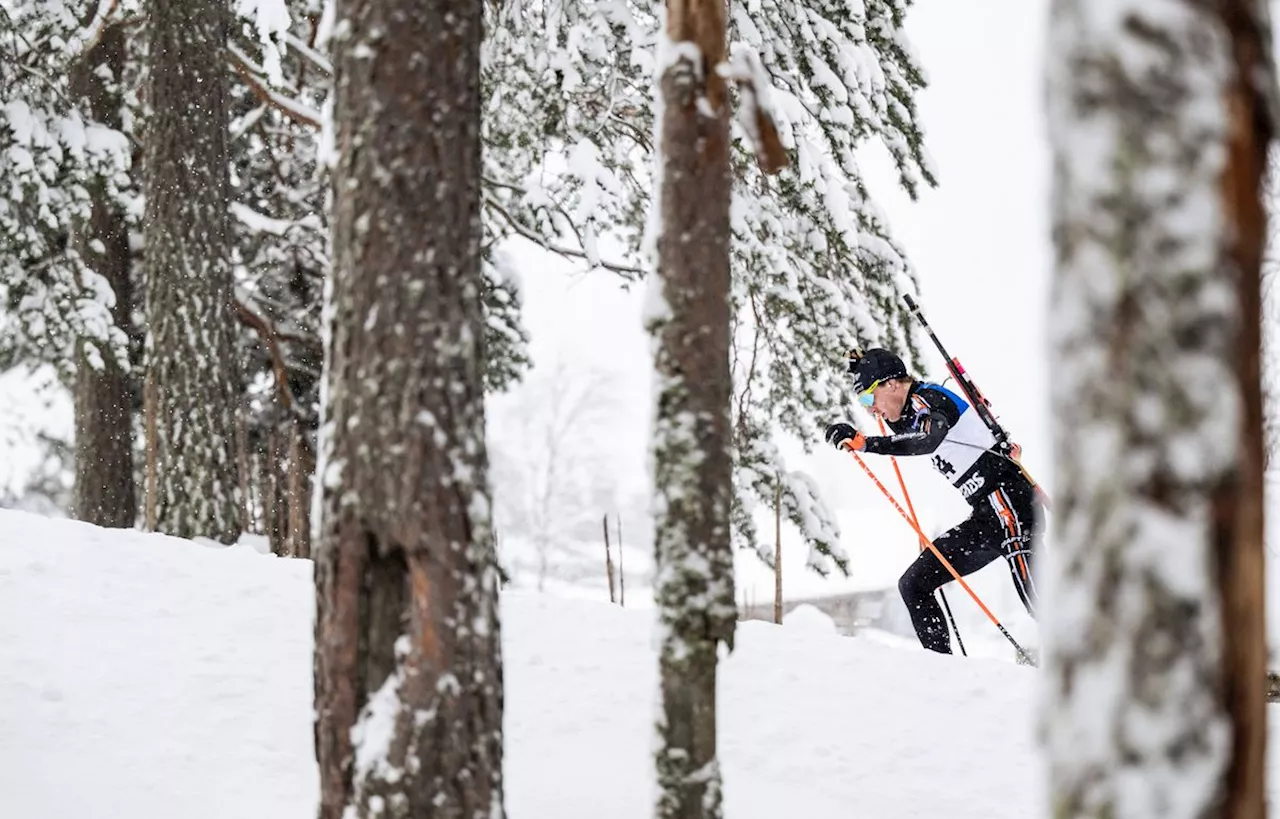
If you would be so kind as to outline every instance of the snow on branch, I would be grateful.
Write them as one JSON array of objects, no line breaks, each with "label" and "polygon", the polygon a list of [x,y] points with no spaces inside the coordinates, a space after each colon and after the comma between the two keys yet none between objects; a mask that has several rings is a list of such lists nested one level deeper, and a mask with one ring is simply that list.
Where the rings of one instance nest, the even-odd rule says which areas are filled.
[{"label": "snow on branch", "polygon": [[85,32],[80,38],[80,43],[72,57],[73,60],[93,50],[96,46],[106,28],[107,22],[119,7],[119,0],[99,0],[98,7]]},{"label": "snow on branch", "polygon": [[259,99],[277,109],[296,122],[317,129],[321,128],[321,115],[318,111],[270,88],[264,78],[255,71],[253,61],[233,44],[228,44],[229,62]]},{"label": "snow on branch", "polygon": [[783,482],[784,509],[790,521],[798,527],[810,548],[806,563],[807,567],[824,578],[835,568],[848,577],[848,555],[841,545],[841,530],[834,514],[823,500],[820,486],[815,479],[803,472],[791,471],[780,476]]},{"label": "snow on branch", "polygon": [[281,60],[285,38],[290,26],[288,8],[285,0],[237,0],[235,8],[238,15],[253,22],[263,48],[264,70],[272,85],[280,85],[283,79]]},{"label": "snow on branch", "polygon": [[731,46],[731,56],[729,62],[717,67],[721,75],[737,84],[740,92],[740,101],[737,119],[752,141],[759,166],[763,173],[770,175],[776,174],[787,166],[788,158],[777,128],[771,99],[772,83],[769,75],[755,50],[743,44],[736,43]]},{"label": "snow on branch", "polygon": [[615,273],[625,274],[639,277],[646,275],[646,271],[639,267],[606,261],[594,256],[587,251],[561,245],[550,241],[536,231],[523,224],[492,196],[486,196],[483,204],[499,215],[515,233],[549,251],[565,257],[583,259],[589,261],[593,267],[599,267]]},{"label": "snow on branch", "polygon": [[736,548],[753,550],[766,566],[773,568],[772,546],[761,540],[756,523],[756,513],[762,502],[770,506],[779,501],[783,518],[793,525],[808,549],[807,568],[824,578],[835,572],[849,577],[849,556],[842,546],[841,530],[836,516],[823,499],[821,488],[817,481],[803,472],[789,469],[777,445],[767,433],[770,422],[767,414],[758,407],[745,407],[736,424],[734,446],[735,468],[731,534]]},{"label": "snow on branch", "polygon": [[300,219],[280,219],[265,215],[242,203],[234,201],[229,204],[230,213],[250,231],[282,237],[287,235],[292,228],[301,227],[317,231],[322,229],[321,219],[314,214],[309,214]]},{"label": "snow on branch", "polygon": [[334,72],[332,64],[328,57],[318,51],[293,34],[286,33],[284,40],[295,52],[309,61],[327,77],[332,77]]}]

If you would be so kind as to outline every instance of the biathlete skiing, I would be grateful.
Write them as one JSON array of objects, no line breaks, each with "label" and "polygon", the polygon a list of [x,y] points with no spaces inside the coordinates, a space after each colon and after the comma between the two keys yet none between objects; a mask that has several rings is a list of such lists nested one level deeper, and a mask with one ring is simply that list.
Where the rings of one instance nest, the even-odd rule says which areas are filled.
[{"label": "biathlete skiing", "polygon": [[[893,435],[867,436],[846,421],[827,426],[824,440],[840,449],[879,455],[928,457],[934,468],[951,482],[973,509],[970,517],[932,541],[959,576],[971,574],[999,559],[1006,560],[1015,587],[1028,613],[1035,618],[1036,594],[1033,569],[1035,552],[1043,534],[1044,496],[1015,458],[1017,454],[979,396],[972,402],[940,385],[913,379],[897,354],[879,347],[851,356],[848,365],[860,403],[885,422]],[[926,649],[951,654],[949,631],[934,592],[954,578],[930,549],[925,549],[900,577],[899,588],[919,640]]]}]

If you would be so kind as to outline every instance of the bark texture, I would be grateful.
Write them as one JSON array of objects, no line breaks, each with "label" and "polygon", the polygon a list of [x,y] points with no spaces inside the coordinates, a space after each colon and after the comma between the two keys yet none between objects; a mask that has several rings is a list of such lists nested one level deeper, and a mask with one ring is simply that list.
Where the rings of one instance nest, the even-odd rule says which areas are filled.
[{"label": "bark texture", "polygon": [[312,477],[315,470],[314,455],[305,437],[301,423],[295,422],[290,425],[290,442],[288,476],[288,523],[290,556],[307,559],[311,558],[311,538],[309,512],[312,487]]},{"label": "bark texture", "polygon": [[1045,622],[1046,728],[1054,816],[1258,819],[1265,815],[1265,626],[1263,617],[1262,416],[1260,394],[1260,271],[1266,219],[1261,199],[1274,89],[1264,8],[1250,0],[1179,0],[1156,7],[1128,0],[1054,0],[1049,112],[1055,144],[1054,228],[1057,251],[1054,337],[1058,480],[1057,573]]},{"label": "bark texture", "polygon": [[145,125],[145,230],[147,285],[146,377],[144,403],[147,450],[146,527],[181,537],[204,536],[232,543],[240,533],[238,471],[235,450],[235,412],[240,393],[233,337],[235,329],[228,216],[229,197],[226,96],[226,42],[229,11],[226,0],[156,0],[146,5],[149,40],[147,100],[151,113]]},{"label": "bark texture", "polygon": [[350,807],[356,816],[497,818],[503,816],[502,753],[503,684],[497,604],[498,576],[490,516],[482,389],[483,351],[480,196],[480,61],[483,5],[477,0],[356,0],[339,4],[334,44],[336,147],[332,313],[320,453],[321,523],[315,547],[318,616],[316,625],[317,747],[322,789],[321,818],[338,819]]},{"label": "bark texture", "polygon": [[667,41],[659,46],[660,96],[660,167],[658,265],[649,329],[656,342],[657,403],[653,445],[655,492],[656,601],[659,609],[661,710],[656,765],[659,789],[656,813],[662,819],[697,819],[722,816],[721,778],[716,753],[716,689],[717,649],[722,642],[732,647],[736,617],[730,541],[731,462],[729,332],[730,171],[727,88],[717,69],[726,54],[725,4],[717,0],[670,0],[667,5]]},{"label": "bark texture", "polygon": [[1230,819],[1264,819],[1266,814],[1267,652],[1265,603],[1264,464],[1266,443],[1262,391],[1262,272],[1267,233],[1266,184],[1268,150],[1274,135],[1276,80],[1272,67],[1270,28],[1265,6],[1254,0],[1224,0],[1220,12],[1230,37],[1234,73],[1227,92],[1228,137],[1227,163],[1222,182],[1230,267],[1236,275],[1237,308],[1240,316],[1234,359],[1236,384],[1240,392],[1239,455],[1235,475],[1219,489],[1215,502],[1217,568],[1223,608],[1224,694],[1232,729],[1232,746],[1226,777],[1226,801],[1221,815]]},{"label": "bark texture", "polygon": [[[75,385],[75,472],[73,513],[78,519],[104,527],[126,528],[134,526],[138,512],[133,459],[133,394],[129,372],[111,355],[101,351],[91,358],[82,347],[77,353]],[[113,323],[127,333],[132,322],[133,292],[130,275],[131,259],[125,215],[100,184],[92,188],[92,217],[74,233],[75,248],[88,265],[109,283],[116,299],[111,311]],[[124,27],[117,25],[106,28],[95,45],[74,65],[69,85],[74,100],[87,100],[92,119],[113,128],[120,128],[123,101],[118,84],[122,79],[125,61]]]}]

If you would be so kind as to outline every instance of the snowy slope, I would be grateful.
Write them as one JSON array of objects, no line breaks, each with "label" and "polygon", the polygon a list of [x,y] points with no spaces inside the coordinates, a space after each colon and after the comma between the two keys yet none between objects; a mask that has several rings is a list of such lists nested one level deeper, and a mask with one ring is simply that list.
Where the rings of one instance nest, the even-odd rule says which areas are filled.
[{"label": "snowy slope", "polygon": [[[311,565],[259,554],[251,547],[216,548],[154,535],[115,532],[13,512],[0,513],[0,816],[62,817],[311,819],[317,780],[311,747]],[[722,693],[722,745],[728,815],[737,819],[815,817],[1023,819],[1041,813],[1030,723],[1035,671],[996,661],[952,659],[824,633],[810,622],[782,628],[754,621],[740,625],[738,648],[726,662]],[[651,814],[650,748],[655,666],[649,612],[511,591],[502,601],[507,690],[507,795],[511,817],[639,819]]]},{"label": "snowy slope", "polygon": [[0,816],[158,818],[162,817],[309,816],[317,777],[310,760],[311,564],[265,557],[248,547],[215,549],[161,536],[113,533],[82,524],[0,512],[0,761]]}]

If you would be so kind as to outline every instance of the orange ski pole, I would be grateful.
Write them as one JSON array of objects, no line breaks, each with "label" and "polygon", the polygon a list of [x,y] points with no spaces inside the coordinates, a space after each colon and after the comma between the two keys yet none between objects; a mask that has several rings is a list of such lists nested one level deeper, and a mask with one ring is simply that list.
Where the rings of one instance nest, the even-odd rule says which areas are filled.
[{"label": "orange ski pole", "polygon": [[951,564],[925,535],[918,525],[907,513],[868,466],[864,462],[856,450],[846,447],[860,466],[894,507],[915,531],[923,544],[929,548],[934,555],[1012,645],[1019,656],[1026,664],[1034,666],[1035,662],[1013,637]]},{"label": "orange ski pole", "polygon": [[[919,520],[906,486],[904,477],[895,456],[889,456],[909,511],[912,522],[918,533],[920,531]],[[968,656],[944,590],[939,587],[938,592],[941,604],[956,640],[962,656]],[[884,419],[876,415],[881,434],[886,435]],[[925,550],[927,541],[921,537],[921,551]]]}]

